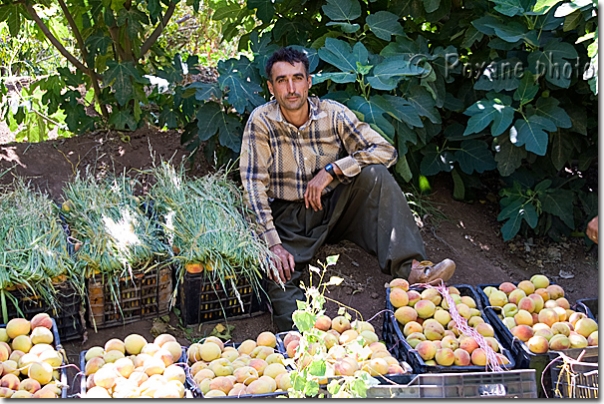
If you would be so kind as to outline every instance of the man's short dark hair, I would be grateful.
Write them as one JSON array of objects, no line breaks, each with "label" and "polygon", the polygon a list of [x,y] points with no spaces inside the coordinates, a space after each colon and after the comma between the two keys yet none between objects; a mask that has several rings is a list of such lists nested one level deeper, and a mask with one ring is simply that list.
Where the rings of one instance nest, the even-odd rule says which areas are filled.
[{"label": "man's short dark hair", "polygon": [[266,75],[270,81],[272,79],[271,74],[273,65],[278,62],[287,62],[293,65],[298,62],[303,63],[307,77],[309,74],[309,61],[305,53],[290,47],[286,47],[278,50],[273,53],[268,60],[266,64],[265,71]]}]

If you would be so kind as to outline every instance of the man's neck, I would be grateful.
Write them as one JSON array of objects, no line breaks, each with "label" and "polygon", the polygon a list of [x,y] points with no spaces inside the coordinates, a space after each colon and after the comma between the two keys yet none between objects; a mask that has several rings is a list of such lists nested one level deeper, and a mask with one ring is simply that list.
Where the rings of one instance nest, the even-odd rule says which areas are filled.
[{"label": "man's neck", "polygon": [[285,111],[280,107],[281,112],[285,120],[291,124],[299,128],[305,124],[309,120],[310,116],[310,108],[308,99],[304,107],[299,110],[295,111]]}]

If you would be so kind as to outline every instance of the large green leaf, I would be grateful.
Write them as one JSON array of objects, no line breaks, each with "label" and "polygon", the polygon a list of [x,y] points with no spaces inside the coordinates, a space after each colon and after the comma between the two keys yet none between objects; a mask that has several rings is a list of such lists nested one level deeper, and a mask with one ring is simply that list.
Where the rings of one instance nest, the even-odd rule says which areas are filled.
[{"label": "large green leaf", "polygon": [[269,23],[272,19],[273,15],[275,14],[275,10],[274,5],[272,1],[260,0],[247,0],[247,7],[250,9],[257,9],[256,14],[261,21],[265,23]]},{"label": "large green leaf", "polygon": [[546,118],[553,122],[557,127],[562,128],[571,128],[572,124],[571,120],[569,116],[564,109],[559,107],[559,101],[552,97],[544,98],[542,97],[537,100],[536,107],[536,114]]},{"label": "large green leaf", "polygon": [[417,84],[409,86],[406,96],[406,99],[413,105],[420,116],[426,116],[433,124],[438,124],[442,123],[440,114],[435,107],[435,101],[426,89]]},{"label": "large green leaf", "polygon": [[502,94],[499,98],[497,93],[488,93],[486,99],[479,100],[464,111],[464,114],[470,116],[465,130],[463,134],[465,136],[475,133],[479,133],[492,123],[491,132],[491,136],[499,136],[509,127],[513,120],[515,110],[510,106],[511,102],[511,98]]},{"label": "large green leaf", "polygon": [[352,50],[349,44],[340,40],[332,38],[326,38],[325,46],[319,49],[318,54],[321,59],[344,72],[356,72],[357,66],[356,62],[357,62]]},{"label": "large green leaf", "polygon": [[202,105],[196,114],[198,130],[198,138],[203,142],[208,140],[217,134],[221,144],[238,153],[241,147],[241,143],[242,129],[240,120],[234,116],[226,113],[220,108],[219,104],[213,102],[209,102]]},{"label": "large green leaf", "polygon": [[511,141],[517,146],[525,146],[526,150],[534,153],[540,156],[544,156],[546,154],[548,143],[548,134],[546,131],[556,131],[556,125],[550,120],[537,115],[533,115],[526,119],[518,119],[510,131]]},{"label": "large green leaf", "polygon": [[475,171],[481,173],[485,171],[496,169],[496,163],[491,152],[489,151],[487,142],[479,140],[464,140],[460,145],[460,149],[454,153],[455,157],[459,164],[462,171],[467,174],[471,174]]},{"label": "large green leaf", "polygon": [[587,8],[592,8],[595,4],[597,7],[597,3],[595,3],[591,0],[574,0],[569,2],[565,2],[557,8],[554,15],[557,17],[564,17],[576,11],[577,10]]},{"label": "large green leaf", "polygon": [[439,7],[441,2],[439,1],[441,0],[424,0],[423,3],[424,3],[424,7],[427,13],[431,13],[437,10],[438,10]]},{"label": "large green leaf", "polygon": [[430,144],[421,150],[424,155],[420,164],[420,170],[423,175],[428,176],[436,175],[440,172],[450,172],[454,167],[454,159],[452,154],[447,151],[442,151],[437,148],[435,144]]},{"label": "large green leaf", "polygon": [[528,57],[529,69],[533,74],[540,76],[544,76],[547,81],[561,88],[568,88],[571,82],[574,70],[572,62],[576,61],[578,55],[576,50],[571,44],[564,42],[560,42],[559,39],[551,39],[546,45],[542,51],[531,52]]},{"label": "large green leaf", "polygon": [[0,22],[5,21],[8,26],[11,36],[17,37],[21,28],[22,22],[22,18],[21,14],[25,12],[22,9],[22,5],[18,3],[9,3],[0,5]]},{"label": "large green leaf", "polygon": [[123,110],[116,110],[118,111],[113,111],[109,119],[109,124],[113,125],[117,130],[125,130],[127,126],[131,130],[135,130],[137,126],[137,122],[129,111]]},{"label": "large green leaf", "polygon": [[552,163],[557,170],[561,170],[565,165],[571,158],[573,154],[574,149],[572,141],[567,133],[562,131],[557,131],[559,132],[553,134],[550,139],[552,144],[551,152],[550,154]]},{"label": "large green leaf", "polygon": [[241,6],[236,3],[221,3],[220,7],[216,7],[211,16],[212,20],[219,21],[234,19],[238,16],[241,10]]},{"label": "large green leaf", "polygon": [[194,94],[196,100],[201,101],[219,100],[222,96],[222,92],[216,83],[195,82],[188,85],[185,90],[185,97],[192,93]]},{"label": "large green leaf", "polygon": [[552,7],[564,0],[537,0],[535,4],[532,9],[532,11],[536,14],[545,14],[549,11],[550,11]]},{"label": "large green leaf", "polygon": [[397,150],[400,155],[404,155],[408,153],[408,148],[407,144],[410,143],[417,146],[418,140],[418,134],[415,129],[410,127],[406,123],[395,120],[393,123],[395,127],[397,140]]},{"label": "large green leaf", "polygon": [[361,6],[357,0],[327,0],[327,4],[322,6],[323,11],[327,17],[334,21],[346,21],[350,22],[358,18],[361,14]]},{"label": "large green leaf", "polygon": [[513,17],[514,16],[523,14],[525,11],[521,0],[489,0],[497,5],[493,8],[502,14],[503,14],[509,17]]},{"label": "large green leaf", "polygon": [[502,177],[506,177],[514,173],[521,165],[523,159],[527,157],[527,152],[524,148],[515,146],[510,140],[509,136],[502,136],[497,138],[499,143],[496,149],[495,160],[497,163],[497,169]]},{"label": "large green leaf", "polygon": [[500,20],[490,15],[486,16],[472,20],[471,23],[478,31],[486,35],[491,36],[496,36],[493,26],[498,26],[503,25]]},{"label": "large green leaf", "polygon": [[328,26],[335,26],[340,27],[341,30],[345,33],[352,33],[356,32],[360,29],[360,25],[355,23],[353,24],[341,22],[329,22],[325,25]]},{"label": "large green leaf", "polygon": [[398,159],[396,163],[395,168],[396,172],[402,177],[404,181],[409,182],[413,178],[413,174],[411,170],[407,160],[406,155],[399,155]]},{"label": "large green leaf", "polygon": [[479,31],[473,26],[469,26],[466,31],[464,35],[464,39],[460,45],[460,47],[465,48],[470,48],[475,42],[479,42],[483,39],[484,35],[483,33]]},{"label": "large green leaf", "polygon": [[392,106],[396,113],[395,119],[405,123],[411,127],[424,127],[423,122],[415,107],[409,102],[403,98],[398,96],[392,96],[387,94],[382,97]]},{"label": "large green leaf", "polygon": [[104,74],[103,81],[106,86],[111,85],[115,93],[116,99],[121,106],[125,105],[128,101],[134,97],[133,80],[140,82],[147,82],[149,81],[141,77],[131,62],[120,62],[110,61],[107,63],[108,69]]},{"label": "large green leaf", "polygon": [[366,17],[366,22],[370,29],[377,37],[386,41],[390,41],[392,35],[399,36],[405,35],[403,27],[398,20],[399,16],[387,11],[379,11],[374,14],[371,14]]},{"label": "large green leaf", "polygon": [[524,68],[521,62],[515,58],[492,62],[484,68],[479,78],[474,85],[474,89],[478,90],[489,91],[493,90],[497,92],[508,91],[514,91],[519,85],[520,81],[518,77],[520,72],[523,72]]},{"label": "large green leaf", "polygon": [[109,46],[111,46],[112,42],[111,38],[104,34],[103,30],[95,30],[93,34],[88,37],[85,42],[88,51],[91,55],[104,54],[106,53]]},{"label": "large green leaf", "polygon": [[514,93],[513,97],[515,101],[520,101],[521,106],[526,104],[532,101],[539,90],[539,86],[536,80],[534,75],[527,71],[525,71],[523,76],[520,82],[519,86]]},{"label": "large green leaf", "polygon": [[561,189],[550,189],[549,191],[540,197],[543,211],[559,217],[569,228],[573,229],[575,228],[573,212],[573,203],[574,195],[572,191]]},{"label": "large green leaf", "polygon": [[218,69],[221,73],[218,79],[221,90],[227,94],[228,101],[236,110],[239,114],[243,114],[246,110],[250,111],[267,101],[259,94],[264,90],[258,83],[258,74],[253,64],[243,55],[239,60],[235,59],[230,59],[224,62],[219,62]]},{"label": "large green leaf", "polygon": [[484,25],[491,27],[496,35],[503,40],[510,43],[515,43],[520,40],[524,38],[529,32],[526,26],[517,21],[512,21],[504,22],[495,20],[497,21],[488,22]]},{"label": "large green leaf", "polygon": [[385,59],[379,64],[374,67],[370,76],[366,77],[369,83],[375,90],[393,90],[398,84],[401,78],[407,76],[415,76],[424,74],[426,69],[412,64],[402,55],[392,56]]},{"label": "large green leaf", "polygon": [[341,72],[337,72],[333,73],[318,73],[313,76],[313,85],[319,84],[328,80],[332,80],[333,82],[342,84],[343,83],[349,83],[356,82],[357,77],[355,73]]},{"label": "large green leaf", "polygon": [[134,39],[138,37],[139,33],[143,32],[144,28],[143,24],[149,24],[148,16],[136,8],[133,7],[128,10],[124,8],[121,8],[118,13],[118,17],[117,20],[118,26],[122,26],[127,25],[126,31],[130,39]]},{"label": "large green leaf", "polygon": [[387,111],[385,110],[377,103],[359,96],[354,96],[348,101],[347,105],[351,110],[356,111],[362,114],[364,121],[370,124],[374,124],[381,129],[384,134],[386,135],[388,140],[392,143],[395,135],[394,127],[386,117]]}]

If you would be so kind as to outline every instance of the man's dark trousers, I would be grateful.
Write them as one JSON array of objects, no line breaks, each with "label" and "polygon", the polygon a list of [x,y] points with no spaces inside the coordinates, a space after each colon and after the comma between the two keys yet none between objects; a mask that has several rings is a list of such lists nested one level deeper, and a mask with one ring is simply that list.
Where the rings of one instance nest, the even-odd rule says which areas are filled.
[{"label": "man's dark trousers", "polygon": [[408,277],[413,259],[424,260],[426,256],[423,242],[414,218],[403,193],[393,177],[384,165],[370,165],[363,168],[360,174],[353,178],[351,183],[338,185],[334,191],[322,197],[322,210],[315,212],[312,208],[306,209],[303,201],[291,201],[276,200],[271,203],[274,224],[285,249],[294,256],[296,267],[291,279],[285,283],[285,291],[273,280],[268,281],[268,292],[273,310],[273,319],[279,331],[291,330],[293,326],[291,315],[297,308],[296,300],[306,301],[304,293],[299,286],[302,274],[318,250],[325,242],[334,243],[345,239],[353,242],[371,254],[377,256],[381,271],[394,277]]}]

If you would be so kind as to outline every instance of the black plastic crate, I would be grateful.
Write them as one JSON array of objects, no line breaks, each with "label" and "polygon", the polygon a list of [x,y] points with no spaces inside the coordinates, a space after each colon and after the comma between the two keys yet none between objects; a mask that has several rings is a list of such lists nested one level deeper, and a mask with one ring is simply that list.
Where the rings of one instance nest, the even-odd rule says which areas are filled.
[{"label": "black plastic crate", "polygon": [[588,317],[598,322],[598,298],[586,298],[584,299],[578,299],[576,303],[573,307],[574,310],[585,313]]},{"label": "black plastic crate", "polygon": [[[386,308],[390,315],[389,324],[384,323],[384,333],[394,331],[394,335],[384,335],[384,340],[394,345],[386,345],[391,352],[395,352],[401,356],[396,359],[407,361],[416,373],[444,373],[467,372],[482,372],[486,371],[486,367],[477,365],[462,366],[450,365],[452,366],[427,365],[426,363],[417,352],[406,340],[398,323],[394,316],[394,309],[390,302],[389,295],[390,289],[386,288]],[[495,326],[484,313],[481,316],[485,322],[491,325],[495,331],[495,337],[499,343],[501,353],[509,360],[509,364],[500,365],[501,369],[508,370],[514,369],[516,364],[513,354],[497,335]],[[467,285],[454,285],[459,291],[462,296],[471,296],[475,301],[479,311],[481,307],[479,298],[473,287]],[[425,288],[411,287],[410,289],[421,291]]]},{"label": "black plastic crate", "polygon": [[219,281],[214,281],[204,272],[197,274],[192,274],[187,272],[184,277],[184,281],[180,283],[178,294],[179,307],[181,314],[181,318],[185,326],[203,323],[205,324],[218,322],[230,319],[232,320],[252,317],[266,312],[267,301],[264,297],[264,290],[255,291],[248,280],[241,276],[234,281],[237,287],[233,288],[230,280],[226,280],[224,289]]},{"label": "black plastic crate", "polygon": [[157,267],[145,272],[138,270],[133,271],[133,277],[119,278],[119,286],[117,291],[118,297],[117,302],[112,294],[110,282],[99,274],[87,280],[87,288],[89,304],[88,311],[89,326],[99,329],[123,325],[144,319],[158,317],[169,313],[171,296],[173,291],[172,284],[172,269],[169,265],[161,269]]},{"label": "black plastic crate", "polygon": [[556,398],[598,398],[598,346],[583,348],[578,348],[561,351],[548,351],[550,362],[552,388],[551,395]]},{"label": "black plastic crate", "polygon": [[10,299],[6,299],[8,318],[22,317],[31,320],[36,314],[43,313],[49,314],[56,322],[58,333],[62,341],[81,340],[86,330],[85,322],[83,316],[85,309],[84,303],[80,294],[76,290],[70,282],[67,281],[53,285],[56,291],[55,299],[57,307],[53,308],[49,305],[40,297],[36,295],[32,295],[28,288],[18,288],[10,293],[17,298],[19,303],[17,308]]},{"label": "black plastic crate", "polygon": [[[55,319],[51,317],[52,322],[52,326],[51,330],[53,334],[53,340],[52,345],[56,351],[60,353],[62,357],[62,366],[60,370],[60,382],[62,385],[60,398],[64,399],[67,398],[68,388],[68,380],[66,368],[67,360],[66,361],[67,356],[62,346],[58,328]],[[0,324],[0,328],[6,328],[6,324]],[[17,318],[23,316],[16,316],[10,318]]]}]

